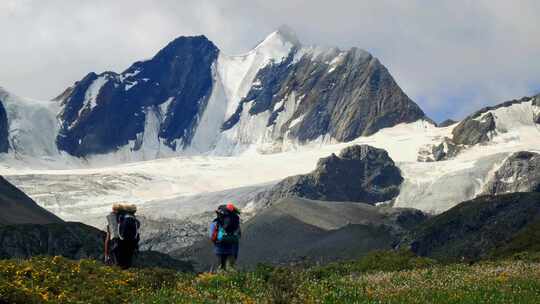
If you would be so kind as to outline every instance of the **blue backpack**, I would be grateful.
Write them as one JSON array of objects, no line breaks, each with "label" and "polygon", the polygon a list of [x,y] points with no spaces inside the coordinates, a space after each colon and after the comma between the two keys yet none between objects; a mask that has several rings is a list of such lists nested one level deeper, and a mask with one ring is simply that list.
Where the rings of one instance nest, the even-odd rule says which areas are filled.
[{"label": "blue backpack", "polygon": [[213,239],[216,243],[220,243],[229,244],[238,243],[240,238],[240,220],[238,214],[233,212],[229,212],[219,217],[216,221],[216,230],[217,230]]}]

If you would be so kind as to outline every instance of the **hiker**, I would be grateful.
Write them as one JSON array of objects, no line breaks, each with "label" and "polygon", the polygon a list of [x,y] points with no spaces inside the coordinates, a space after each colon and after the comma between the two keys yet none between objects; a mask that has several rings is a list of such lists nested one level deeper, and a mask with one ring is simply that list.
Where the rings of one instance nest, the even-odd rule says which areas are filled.
[{"label": "hiker", "polygon": [[211,240],[214,244],[214,252],[218,258],[219,268],[222,271],[226,271],[233,270],[238,256],[239,246],[239,241],[241,236],[240,221],[240,211],[231,203],[219,206],[215,212],[217,216],[212,222],[210,226],[209,235]]},{"label": "hiker", "polygon": [[107,235],[105,241],[105,263],[111,265],[115,265],[124,269],[131,268],[133,261],[133,257],[138,250],[138,245],[140,238],[139,234],[140,224],[135,215],[137,209],[135,205],[123,204],[113,204],[112,211],[107,217]]}]

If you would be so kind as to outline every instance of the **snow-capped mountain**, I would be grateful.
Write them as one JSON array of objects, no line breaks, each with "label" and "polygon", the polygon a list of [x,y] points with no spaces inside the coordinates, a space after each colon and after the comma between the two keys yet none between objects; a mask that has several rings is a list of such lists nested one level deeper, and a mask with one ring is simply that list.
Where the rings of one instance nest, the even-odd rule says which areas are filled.
[{"label": "snow-capped mountain", "polygon": [[218,55],[218,49],[203,36],[197,37],[181,37],[173,41],[150,60],[136,63],[122,73],[106,72],[99,75],[90,73],[66,92],[59,98],[62,108],[59,115],[61,126],[57,141],[59,149],[75,156],[83,156],[112,152],[131,143],[130,149],[139,150],[148,146],[160,146],[159,139],[166,146],[174,150],[178,144],[189,143],[193,135],[189,133],[197,123],[196,118],[204,108],[212,91],[212,67]]},{"label": "snow-capped mountain", "polygon": [[513,141],[520,138],[522,130],[526,130],[532,127],[533,131],[536,127],[540,132],[540,94],[532,97],[524,97],[520,99],[507,101],[495,106],[484,108],[467,117],[460,122],[452,129],[452,133],[447,137],[444,137],[441,142],[433,145],[429,145],[420,150],[419,161],[437,161],[452,158],[462,151],[476,145],[481,144]]},{"label": "snow-capped mountain", "polygon": [[46,159],[59,156],[59,151],[55,143],[55,139],[58,133],[58,124],[56,116],[60,109],[57,103],[53,101],[39,101],[20,97],[13,94],[0,87],[0,152],[8,152],[15,158],[26,156],[42,158]]},{"label": "snow-capped mountain", "polygon": [[524,97],[518,100],[514,100],[508,101],[493,107],[487,107],[476,112],[465,119],[452,131],[452,139],[456,144],[467,145],[473,145],[490,141],[497,135],[504,135],[512,132],[517,129],[530,126],[535,126],[540,123],[540,95],[532,97]]},{"label": "snow-capped mountain", "polygon": [[412,122],[426,117],[421,109],[403,93],[384,66],[369,53],[355,48],[345,51],[335,48],[303,47],[289,29],[282,28],[269,36],[248,53],[238,56],[226,56],[210,41],[203,37],[181,37],[170,43],[150,60],[136,63],[120,74],[109,72],[100,74],[90,73],[58,98],[62,108],[59,116],[61,125],[57,140],[59,149],[75,156],[87,156],[127,150],[144,155],[143,159],[153,159],[161,156],[184,153],[193,154],[212,152],[221,155],[237,154],[253,147],[262,152],[273,152],[285,150],[292,145],[314,142],[348,141],[363,135],[370,135],[383,128],[406,122]]}]

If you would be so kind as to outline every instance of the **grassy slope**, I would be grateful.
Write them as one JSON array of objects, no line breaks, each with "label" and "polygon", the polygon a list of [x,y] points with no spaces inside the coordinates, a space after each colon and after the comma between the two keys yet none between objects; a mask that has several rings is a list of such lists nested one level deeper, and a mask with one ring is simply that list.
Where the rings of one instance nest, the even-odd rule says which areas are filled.
[{"label": "grassy slope", "polygon": [[0,225],[18,224],[27,223],[39,224],[62,223],[63,221],[53,214],[38,205],[29,197],[2,177],[0,177],[0,208],[2,211],[0,214]]},{"label": "grassy slope", "polygon": [[526,236],[532,236],[535,230],[529,226],[540,221],[540,193],[514,193],[495,196],[483,196],[461,204],[445,212],[426,221],[413,230],[406,243],[411,243],[411,249],[419,255],[434,257],[440,259],[450,259],[459,260],[463,258],[476,260],[491,256],[502,248],[507,248],[507,253],[515,253],[517,249],[527,249],[534,244],[524,244],[532,240]]},{"label": "grassy slope", "polygon": [[37,255],[60,255],[75,259],[84,258],[91,258],[100,259],[103,252],[102,246],[105,235],[96,228],[79,223],[69,222],[71,223],[35,224],[24,224],[0,226],[0,258],[27,258]]},{"label": "grassy slope", "polygon": [[540,220],[529,224],[523,229],[518,233],[511,238],[507,243],[500,247],[493,250],[492,256],[497,257],[507,257],[512,256],[517,253],[527,252],[532,253],[540,253]]},{"label": "grassy slope", "polygon": [[461,264],[441,265],[429,259],[416,257],[407,253],[377,252],[355,261],[305,269],[278,268],[259,266],[255,271],[224,274],[183,274],[161,269],[150,269],[125,271],[103,266],[95,262],[87,260],[76,262],[57,257],[53,258],[35,258],[24,261],[6,260],[0,262],[0,302],[15,303],[231,303],[428,303],[538,303],[540,299],[540,264],[522,261],[487,262],[470,266]]}]

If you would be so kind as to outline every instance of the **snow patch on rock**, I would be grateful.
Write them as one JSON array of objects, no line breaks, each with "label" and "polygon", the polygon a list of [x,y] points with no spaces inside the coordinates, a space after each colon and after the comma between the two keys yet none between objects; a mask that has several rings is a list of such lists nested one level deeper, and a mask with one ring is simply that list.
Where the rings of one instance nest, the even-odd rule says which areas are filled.
[{"label": "snow patch on rock", "polygon": [[[60,109],[59,105],[53,101],[40,101],[27,98],[23,98],[12,94],[0,88],[0,100],[2,100],[6,109],[9,128],[8,139],[12,158],[32,157],[47,160],[54,156],[58,156],[59,153],[55,143],[55,139],[58,133],[59,127],[56,115]],[[7,155],[3,157],[11,157]]]},{"label": "snow patch on rock", "polygon": [[101,88],[109,81],[109,75],[102,75],[93,81],[87,90],[85,94],[85,98],[84,100],[78,116],[80,117],[84,111],[90,111],[97,106],[96,101],[100,92]]}]

